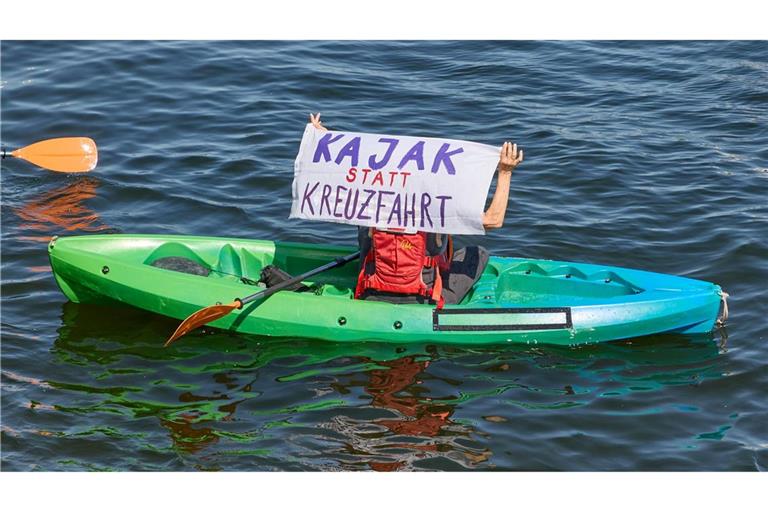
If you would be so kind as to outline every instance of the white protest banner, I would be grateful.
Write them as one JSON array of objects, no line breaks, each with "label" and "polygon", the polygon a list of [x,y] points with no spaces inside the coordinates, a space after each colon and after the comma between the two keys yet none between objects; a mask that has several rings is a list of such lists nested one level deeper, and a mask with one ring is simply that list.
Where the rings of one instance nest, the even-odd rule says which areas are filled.
[{"label": "white protest banner", "polygon": [[309,123],[305,129],[295,164],[291,218],[318,220],[372,227],[455,234],[484,234],[482,219],[487,193],[499,159],[499,149],[488,145],[458,140],[318,130]]}]

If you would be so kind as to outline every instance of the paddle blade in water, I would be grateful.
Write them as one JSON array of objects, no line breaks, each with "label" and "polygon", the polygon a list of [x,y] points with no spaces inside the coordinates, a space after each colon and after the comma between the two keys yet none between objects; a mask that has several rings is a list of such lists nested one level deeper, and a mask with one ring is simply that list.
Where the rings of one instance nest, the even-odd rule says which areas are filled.
[{"label": "paddle blade in water", "polygon": [[86,172],[95,168],[98,160],[98,153],[96,145],[92,139],[85,137],[69,137],[63,138],[50,139],[38,142],[12,152],[12,156],[26,160],[34,164],[49,170],[61,172]]},{"label": "paddle blade in water", "polygon": [[164,345],[166,347],[182,336],[195,329],[225,316],[235,309],[242,307],[242,303],[238,300],[236,300],[230,304],[210,306],[200,310],[187,317],[180,325]]}]

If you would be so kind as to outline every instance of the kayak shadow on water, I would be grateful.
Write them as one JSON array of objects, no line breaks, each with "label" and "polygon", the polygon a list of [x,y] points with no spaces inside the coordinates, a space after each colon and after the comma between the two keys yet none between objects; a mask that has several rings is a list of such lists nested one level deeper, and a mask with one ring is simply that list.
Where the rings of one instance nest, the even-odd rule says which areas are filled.
[{"label": "kayak shadow on water", "polygon": [[140,432],[160,455],[170,458],[164,469],[279,470],[369,469],[380,471],[424,469],[464,470],[498,468],[493,457],[498,448],[489,440],[498,429],[518,429],[515,420],[528,413],[555,414],[561,409],[590,408],[603,397],[620,397],[719,377],[717,343],[683,336],[659,336],[574,348],[516,345],[472,346],[376,343],[338,343],[296,339],[278,339],[196,331],[166,350],[161,345],[176,321],[131,308],[65,303],[62,312],[62,324],[51,352],[57,364],[74,366],[69,382],[48,382],[61,393],[62,404],[83,402],[85,393],[92,405],[78,407],[78,414],[103,418],[103,412],[119,416],[116,421]]}]

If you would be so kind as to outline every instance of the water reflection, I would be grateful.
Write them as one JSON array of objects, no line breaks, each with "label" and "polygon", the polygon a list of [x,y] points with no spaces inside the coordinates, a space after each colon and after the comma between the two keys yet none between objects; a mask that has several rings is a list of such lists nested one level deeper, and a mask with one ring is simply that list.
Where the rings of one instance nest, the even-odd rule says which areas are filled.
[{"label": "water reflection", "polygon": [[374,370],[370,372],[370,383],[365,389],[373,396],[372,405],[396,411],[405,418],[396,420],[382,419],[375,422],[396,434],[432,437],[438,434],[441,428],[449,423],[449,417],[453,411],[453,407],[447,406],[440,406],[430,407],[428,403],[429,398],[424,399],[414,394],[403,396],[397,395],[413,384],[423,384],[417,378],[419,374],[426,370],[431,361],[417,361],[415,357],[410,356],[391,361],[379,361],[378,364],[387,368],[386,370]]},{"label": "water reflection", "polygon": [[98,213],[85,205],[86,201],[95,197],[100,181],[92,175],[77,178],[63,186],[47,192],[27,202],[19,207],[15,207],[14,211],[22,221],[17,227],[18,231],[24,233],[35,232],[44,233],[44,235],[23,235],[18,238],[29,240],[48,242],[51,233],[60,233],[64,231],[75,232],[79,231],[92,232],[102,231],[108,228],[102,221]]},{"label": "water reflection", "polygon": [[[414,462],[440,453],[446,455],[472,455],[457,462],[463,465],[467,462],[477,462],[477,456],[466,450],[454,450],[458,446],[451,442],[453,437],[457,435],[466,436],[470,434],[470,430],[462,426],[452,431],[444,428],[454,424],[450,419],[455,406],[446,404],[442,405],[433,404],[431,397],[421,395],[427,391],[420,377],[429,367],[431,359],[424,360],[416,356],[408,356],[389,361],[375,361],[382,369],[369,371],[369,381],[364,390],[372,396],[371,406],[397,413],[397,418],[378,418],[372,422],[387,429],[391,435],[379,438],[379,447],[369,442],[367,447],[369,452],[385,460],[372,458],[366,462],[370,468],[379,471],[390,471],[413,468]],[[431,357],[436,356],[433,349]]]},{"label": "water reflection", "polygon": [[[387,471],[425,469],[458,469],[508,467],[509,447],[498,439],[525,435],[525,421],[538,421],[539,435],[554,435],[563,418],[560,409],[569,408],[568,416],[583,410],[604,419],[617,413],[610,404],[619,399],[631,416],[635,402],[645,409],[642,396],[721,377],[716,343],[696,342],[684,337],[658,337],[576,349],[515,346],[460,347],[456,346],[328,343],[305,340],[268,340],[218,333],[192,335],[182,344],[163,350],[162,341],[175,321],[130,308],[63,305],[61,326],[52,350],[60,375],[46,381],[46,396],[25,398],[53,406],[58,414],[77,416],[77,425],[105,424],[123,439],[123,448],[130,452],[141,442],[189,469],[334,469]],[[75,435],[53,425],[47,430],[62,432],[62,437]],[[153,418],[156,429],[147,426],[146,419]]]},{"label": "water reflection", "polygon": [[218,437],[213,429],[209,427],[195,427],[193,422],[187,421],[175,421],[160,419],[160,424],[169,430],[174,447],[177,449],[194,454],[204,448],[208,445],[217,441]]}]

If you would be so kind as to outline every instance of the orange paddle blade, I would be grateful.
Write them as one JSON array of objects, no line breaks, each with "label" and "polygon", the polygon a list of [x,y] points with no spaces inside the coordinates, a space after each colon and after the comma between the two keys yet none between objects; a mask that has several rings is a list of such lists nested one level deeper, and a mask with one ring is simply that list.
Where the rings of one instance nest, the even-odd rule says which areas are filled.
[{"label": "orange paddle blade", "polygon": [[96,145],[92,139],[85,137],[68,137],[62,138],[50,139],[38,142],[12,152],[12,156],[23,159],[46,169],[61,172],[86,172],[95,168],[98,160],[98,153]]},{"label": "orange paddle blade", "polygon": [[202,309],[188,316],[180,325],[164,345],[166,347],[182,336],[195,329],[225,316],[235,309],[242,307],[242,303],[238,300],[236,300],[230,304],[210,306]]}]

